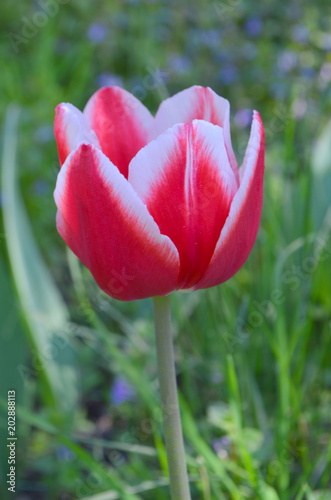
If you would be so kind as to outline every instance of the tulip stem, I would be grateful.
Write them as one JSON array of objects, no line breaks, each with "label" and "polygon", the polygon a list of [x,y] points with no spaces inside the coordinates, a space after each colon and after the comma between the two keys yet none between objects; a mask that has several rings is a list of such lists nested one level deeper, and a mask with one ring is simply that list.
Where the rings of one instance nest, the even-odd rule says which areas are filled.
[{"label": "tulip stem", "polygon": [[156,337],[156,344],[158,367],[158,372],[162,406],[164,434],[167,454],[170,484],[171,496],[172,500],[191,500],[187,470],[183,437],[178,398],[175,368],[175,364],[171,322],[170,297],[154,297],[154,317]]}]

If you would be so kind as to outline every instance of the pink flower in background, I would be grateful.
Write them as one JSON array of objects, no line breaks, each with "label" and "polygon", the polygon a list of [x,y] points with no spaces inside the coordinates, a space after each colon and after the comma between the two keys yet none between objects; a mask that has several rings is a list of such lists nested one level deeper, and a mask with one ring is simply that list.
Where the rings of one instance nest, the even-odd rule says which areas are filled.
[{"label": "pink flower in background", "polygon": [[264,134],[262,122],[258,113],[254,112],[250,137],[242,165],[239,170],[231,144],[229,121],[229,103],[208,88],[195,86],[178,93],[161,104],[155,117],[131,94],[119,87],[104,87],[93,95],[82,112],[70,104],[62,103],[56,108],[55,131],[61,166],[55,191],[58,231],[71,249],[91,272],[99,286],[109,295],[120,300],[131,300],[166,294],[179,289],[193,290],[215,286],[229,279],[245,262],[255,241],[260,221],[263,193],[264,151]]}]

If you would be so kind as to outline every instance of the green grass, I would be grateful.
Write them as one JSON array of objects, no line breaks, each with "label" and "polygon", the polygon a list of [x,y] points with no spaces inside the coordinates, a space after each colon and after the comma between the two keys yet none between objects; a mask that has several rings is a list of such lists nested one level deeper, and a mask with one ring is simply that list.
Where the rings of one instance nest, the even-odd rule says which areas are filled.
[{"label": "green grass", "polygon": [[[34,35],[14,49],[7,34],[23,35],[25,19],[32,21],[41,4],[3,2],[0,6],[2,69],[0,84],[0,111],[3,121],[0,248],[1,436],[6,438],[6,391],[17,389],[18,445],[18,489],[26,499],[76,500],[165,500],[169,498],[165,450],[162,438],[161,411],[157,382],[151,300],[119,303],[100,292],[88,273],[66,249],[55,229],[55,207],[52,196],[58,170],[57,155],[51,129],[55,104],[67,100],[81,108],[98,87],[101,73],[114,74],[154,112],[163,98],[196,83],[209,86],[232,102],[232,141],[241,160],[250,130],[239,125],[238,112],[245,108],[260,110],[266,127],[267,145],[264,209],[259,236],[248,262],[230,281],[218,287],[189,294],[174,293],[172,297],[178,377],[184,431],[193,500],[331,500],[331,426],[331,221],[330,82],[325,64],[330,53],[324,46],[331,14],[320,15],[319,4],[287,9],[272,1],[265,5],[247,0],[223,3],[99,2],[95,4],[73,0],[62,5]],[[110,390],[117,376],[125,377],[134,389],[135,399],[117,406],[111,401]],[[106,37],[96,44],[86,34],[92,22],[104,25]],[[247,25],[252,13],[261,21],[259,33],[252,35]],[[308,40],[300,41],[292,34],[298,26],[308,28]],[[0,475],[7,475],[6,450],[0,449]],[[7,499],[6,482],[2,482],[1,498]],[[180,70],[172,61],[182,56]]]}]

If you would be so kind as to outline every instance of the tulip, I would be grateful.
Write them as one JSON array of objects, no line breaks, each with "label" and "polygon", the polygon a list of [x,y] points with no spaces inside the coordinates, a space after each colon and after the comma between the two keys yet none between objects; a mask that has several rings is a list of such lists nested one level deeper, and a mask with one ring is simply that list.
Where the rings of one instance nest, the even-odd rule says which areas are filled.
[{"label": "tulip", "polygon": [[[231,143],[229,120],[229,103],[208,88],[193,86],[164,101],[154,117],[133,95],[118,87],[103,88],[93,95],[82,112],[70,104],[63,103],[56,108],[55,131],[61,167],[54,195],[57,206],[57,228],[66,243],[91,272],[99,286],[109,295],[122,301],[154,297],[154,310],[159,382],[164,419],[164,432],[168,461],[171,499],[191,500],[178,400],[172,338],[169,293],[175,290],[195,290],[215,286],[229,279],[245,262],[255,242],[261,216],[264,166],[264,130],[259,114],[254,111],[250,137],[242,165],[239,170]],[[227,488],[231,486],[233,480],[227,479]]]},{"label": "tulip", "polygon": [[253,246],[259,226],[262,204],[264,160],[264,130],[259,114],[254,111],[250,137],[242,165],[239,170],[231,143],[229,123],[229,102],[208,88],[194,86],[166,99],[160,106],[155,117],[131,94],[119,87],[102,88],[93,95],[82,112],[69,103],[62,103],[56,108],[55,133],[61,167],[55,191],[58,231],[67,244],[89,270],[103,291],[118,300],[131,300],[166,295],[175,290],[194,290],[215,286],[229,279],[245,262]]}]

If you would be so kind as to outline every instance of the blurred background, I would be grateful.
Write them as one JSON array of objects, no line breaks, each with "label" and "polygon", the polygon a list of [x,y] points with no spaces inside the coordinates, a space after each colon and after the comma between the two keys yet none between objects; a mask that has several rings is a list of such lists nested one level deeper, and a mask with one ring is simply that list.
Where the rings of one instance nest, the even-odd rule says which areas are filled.
[{"label": "blurred background", "polygon": [[[55,105],[65,100],[82,109],[92,93],[102,86],[119,85],[131,92],[154,112],[164,98],[194,84],[208,86],[231,102],[232,141],[240,165],[247,144],[253,108],[259,110],[265,123],[267,147],[264,212],[258,239],[249,260],[236,276],[222,286],[189,294],[172,294],[178,378],[193,500],[253,499],[272,500],[331,500],[331,295],[330,291],[331,265],[331,11],[322,0],[285,2],[248,0],[182,1],[110,1],[46,0],[13,2],[2,0],[0,7],[0,98],[2,170],[0,206],[2,214],[0,232],[0,355],[1,499],[38,500],[167,500],[169,496],[156,373],[151,301],[117,302],[99,291],[90,276],[66,248],[56,231],[53,192],[59,167],[52,127]],[[16,390],[16,494],[7,491],[8,458],[7,403],[7,390]]]}]

